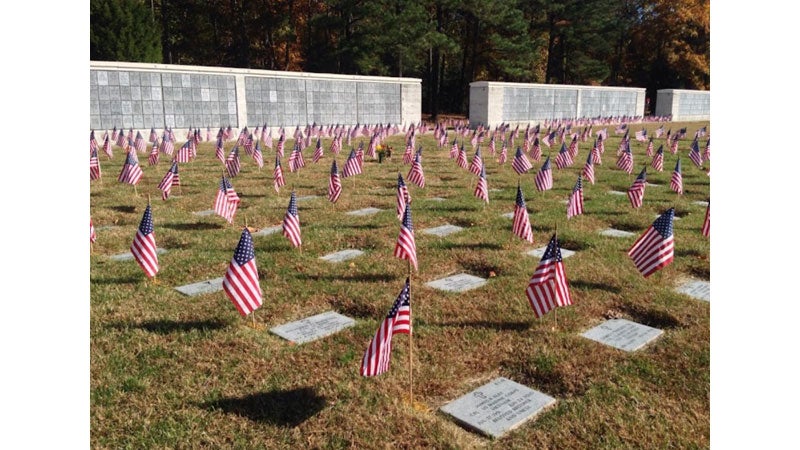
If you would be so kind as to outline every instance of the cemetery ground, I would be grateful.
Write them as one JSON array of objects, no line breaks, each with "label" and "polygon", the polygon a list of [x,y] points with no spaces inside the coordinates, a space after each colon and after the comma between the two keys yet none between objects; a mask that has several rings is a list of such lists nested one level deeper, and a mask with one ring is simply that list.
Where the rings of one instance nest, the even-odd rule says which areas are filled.
[{"label": "cemetery ground", "polygon": [[[412,335],[394,335],[390,371],[377,377],[360,377],[359,366],[364,352],[402,287],[409,270],[406,261],[392,257],[400,226],[394,210],[398,171],[405,179],[411,165],[401,164],[405,138],[400,133],[384,141],[395,148],[392,158],[381,163],[365,155],[363,174],[342,179],[343,193],[334,206],[326,198],[331,161],[330,139],[323,139],[325,155],[317,165],[311,161],[315,139],[304,151],[306,167],[290,174],[287,159],[295,141],[288,139],[282,163],[287,185],[276,193],[271,180],[276,151],[264,148],[263,170],[241,149],[242,171],[230,181],[242,200],[233,226],[217,215],[200,216],[193,213],[212,209],[224,166],[214,157],[214,142],[199,143],[197,160],[180,165],[180,184],[164,202],[156,186],[170,166],[165,154],[157,166],[147,166],[147,154],[139,154],[144,175],[137,188],[116,181],[125,156],[116,145],[112,161],[100,152],[103,179],[91,182],[91,213],[98,237],[91,254],[91,443],[93,448],[463,448],[486,447],[579,449],[588,448],[707,448],[710,444],[710,303],[675,291],[685,280],[709,280],[710,246],[701,229],[709,196],[709,176],[687,157],[692,136],[704,123],[666,123],[673,130],[689,127],[676,156],[665,147],[663,173],[652,169],[643,143],[631,140],[635,168],[630,176],[614,166],[620,137],[611,125],[601,165],[595,165],[596,185],[584,181],[585,214],[567,220],[565,204],[593,141],[581,142],[573,166],[553,171],[554,189],[536,192],[533,179],[549,152],[554,159],[559,147],[543,148],[544,157],[520,178],[510,166],[519,137],[502,167],[488,151],[488,138],[481,146],[490,191],[487,205],[473,195],[477,178],[447,156],[454,135],[450,129],[447,147],[438,149],[430,132],[418,137],[426,181],[424,190],[408,182],[419,266],[411,275]],[[459,425],[439,408],[500,376],[555,398],[556,404],[494,441]],[[250,317],[242,318],[223,291],[188,297],[174,288],[224,276],[246,221],[254,231],[281,224],[293,187],[298,197],[318,196],[298,202],[303,248],[293,248],[281,232],[253,237],[264,304]],[[525,253],[546,245],[556,228],[562,249],[576,252],[563,261],[574,304],[535,319],[524,290],[540,259]],[[675,259],[671,265],[644,279],[625,253],[654,218],[674,206]],[[659,338],[630,353],[583,337],[583,332],[616,317],[663,330]],[[115,261],[109,257],[128,251],[150,195],[156,244],[167,251],[159,255],[160,272],[149,281],[135,261]],[[296,345],[270,332],[271,328],[332,310],[355,320],[355,325],[314,341]],[[533,245],[514,236],[506,213],[513,211],[518,181],[522,186],[534,233]],[[461,272],[488,280],[483,286],[460,293],[440,291],[425,284]],[[627,190],[645,163],[648,167],[643,207],[632,209],[627,197],[608,193]],[[678,155],[682,160],[684,195],[676,195],[668,185]],[[319,258],[348,248],[365,253],[336,264]],[[448,224],[464,228],[441,238],[421,231]],[[634,237],[610,237],[599,233],[609,228],[632,232]],[[363,216],[345,213],[371,206],[381,211]],[[335,159],[341,170],[351,148],[347,145]],[[660,124],[631,125],[631,134],[643,127],[651,134]],[[410,387],[409,358],[413,363],[413,402]],[[464,138],[468,161],[476,152]],[[234,144],[226,142],[226,156]]]}]

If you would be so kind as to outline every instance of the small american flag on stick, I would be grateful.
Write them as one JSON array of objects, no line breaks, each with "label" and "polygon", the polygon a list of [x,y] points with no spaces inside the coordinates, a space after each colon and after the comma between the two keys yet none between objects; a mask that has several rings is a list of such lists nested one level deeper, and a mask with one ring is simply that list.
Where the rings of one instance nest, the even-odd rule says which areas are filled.
[{"label": "small american flag on stick", "polygon": [[417,259],[415,239],[411,214],[410,205],[406,203],[406,206],[400,230],[394,251],[394,256],[398,258],[408,260],[415,270],[418,270],[418,264]]},{"label": "small american flag on stick", "polygon": [[380,375],[388,371],[390,365],[392,346],[392,339],[394,334],[412,334],[410,298],[410,280],[407,278],[404,286],[388,313],[386,318],[382,321],[376,333],[365,352],[360,367],[360,375],[367,377]]},{"label": "small american flag on stick", "polygon": [[299,218],[297,204],[296,196],[294,191],[292,191],[288,208],[283,221],[283,235],[289,239],[293,247],[299,247],[302,243]]},{"label": "small american flag on stick", "polygon": [[519,184],[518,185],[515,207],[514,211],[512,229],[513,234],[526,241],[533,243],[533,238],[532,229],[524,197]]},{"label": "small american flag on stick", "polygon": [[151,278],[155,276],[159,269],[154,233],[154,229],[152,217],[151,206],[148,204],[144,213],[138,229],[130,249],[136,261],[144,271],[147,277]]},{"label": "small american flag on stick", "polygon": [[548,156],[542,167],[540,169],[538,173],[536,174],[534,179],[536,187],[538,191],[543,191],[552,189],[553,185],[552,171],[550,163],[550,157]]},{"label": "small american flag on stick", "polygon": [[555,233],[551,238],[540,262],[530,280],[526,289],[526,296],[535,315],[538,319],[554,308],[571,305],[572,301],[559,244]]},{"label": "small american flag on stick", "polygon": [[263,297],[258,278],[253,241],[249,230],[245,227],[242,232],[240,239],[223,280],[222,286],[227,295],[242,316],[246,316],[263,304]]},{"label": "small american flag on stick", "polygon": [[627,191],[627,195],[633,208],[638,208],[642,206],[642,204],[646,183],[646,167],[644,167],[631,186]]},{"label": "small american flag on stick", "polygon": [[653,224],[635,242],[628,252],[629,257],[632,259],[637,269],[644,277],[648,277],[653,273],[669,265],[674,260],[674,239],[673,230],[674,208],[670,208],[655,220]]},{"label": "small american flag on stick", "polygon": [[583,214],[584,207],[584,203],[582,183],[580,174],[577,179],[576,183],[570,196],[568,200],[567,209],[567,217],[568,219],[574,216]]}]

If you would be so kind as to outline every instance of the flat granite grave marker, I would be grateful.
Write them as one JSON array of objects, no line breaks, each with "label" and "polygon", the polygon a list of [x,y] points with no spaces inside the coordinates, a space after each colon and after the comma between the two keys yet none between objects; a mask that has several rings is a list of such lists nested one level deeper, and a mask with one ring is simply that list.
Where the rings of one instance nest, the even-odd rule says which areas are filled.
[{"label": "flat granite grave marker", "polygon": [[498,377],[490,382],[449,403],[441,408],[441,411],[453,417],[459,424],[493,438],[499,438],[503,435],[533,418],[546,408],[556,403],[556,399],[503,377]]},{"label": "flat granite grave marker", "polygon": [[634,233],[616,229],[610,228],[600,232],[601,235],[613,237],[631,237],[636,235]]},{"label": "flat granite grave marker", "polygon": [[350,211],[346,213],[347,215],[356,216],[366,216],[378,213],[379,212],[383,210],[376,208],[372,207],[368,207],[368,208],[361,209],[353,211]]},{"label": "flat granite grave marker", "polygon": [[296,201],[306,201],[318,198],[320,197],[316,195],[306,195],[308,196],[304,196],[298,197],[297,196]]},{"label": "flat granite grave marker", "polygon": [[508,213],[502,214],[501,216],[505,218],[512,219],[514,218],[514,212],[510,212]]},{"label": "flat granite grave marker", "polygon": [[215,214],[215,211],[213,210],[205,210],[203,211],[193,212],[194,215],[199,216],[207,216]]},{"label": "flat granite grave marker", "polygon": [[260,229],[260,230],[252,234],[254,236],[266,236],[280,232],[283,230],[283,227],[280,225],[276,226],[272,226]]},{"label": "flat granite grave marker", "polygon": [[427,229],[423,229],[422,232],[426,234],[440,236],[438,237],[443,237],[463,230],[463,228],[455,225],[446,224],[441,226]]},{"label": "flat granite grave marker", "polygon": [[450,292],[462,292],[480,287],[487,283],[486,279],[464,273],[463,273],[426,283],[427,286]]},{"label": "flat granite grave marker", "polygon": [[710,282],[706,281],[696,280],[685,283],[676,289],[677,292],[685,294],[697,299],[706,301],[710,301]]},{"label": "flat granite grave marker", "polygon": [[[118,254],[109,256],[109,259],[116,261],[126,261],[134,259],[133,255],[130,251],[126,253]],[[163,254],[167,252],[167,250],[163,248],[156,248],[156,254],[159,255]]]},{"label": "flat granite grave marker", "polygon": [[[539,248],[526,252],[527,255],[539,258],[541,258],[546,250],[547,246]],[[575,252],[567,249],[561,248],[562,259],[565,259],[575,254]]]},{"label": "flat granite grave marker", "polygon": [[433,198],[428,198],[428,200],[440,202],[447,200],[445,198],[437,197],[431,197]]},{"label": "flat granite grave marker", "polygon": [[627,193],[619,191],[612,190],[612,191],[607,192],[612,195],[627,195]]},{"label": "flat granite grave marker", "polygon": [[640,324],[624,319],[611,319],[583,333],[582,336],[595,341],[626,351],[634,351],[639,349],[662,334],[662,330]]},{"label": "flat granite grave marker", "polygon": [[177,287],[175,289],[184,294],[190,296],[195,296],[204,294],[217,292],[222,290],[222,284],[224,277],[217,278],[208,280],[191,284]]},{"label": "flat granite grave marker", "polygon": [[319,314],[272,328],[270,332],[296,344],[301,344],[316,340],[333,334],[341,330],[355,325],[355,320],[332,311]]},{"label": "flat granite grave marker", "polygon": [[329,262],[335,263],[344,261],[355,258],[365,253],[361,250],[355,249],[347,249],[337,252],[333,253],[320,257],[320,259],[325,260]]},{"label": "flat granite grave marker", "polygon": [[691,203],[702,206],[708,206],[709,203],[706,201],[695,201]]}]

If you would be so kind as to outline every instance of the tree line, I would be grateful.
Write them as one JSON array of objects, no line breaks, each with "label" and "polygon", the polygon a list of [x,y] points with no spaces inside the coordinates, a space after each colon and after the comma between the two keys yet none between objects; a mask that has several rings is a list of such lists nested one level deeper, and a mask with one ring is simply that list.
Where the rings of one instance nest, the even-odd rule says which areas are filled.
[{"label": "tree line", "polygon": [[272,0],[90,0],[90,59],[295,71],[422,78],[422,111],[433,116],[445,113],[465,114],[468,110],[469,82],[480,80],[543,83],[646,87],[648,97],[654,100],[657,89],[710,89],[710,4],[705,0]]}]

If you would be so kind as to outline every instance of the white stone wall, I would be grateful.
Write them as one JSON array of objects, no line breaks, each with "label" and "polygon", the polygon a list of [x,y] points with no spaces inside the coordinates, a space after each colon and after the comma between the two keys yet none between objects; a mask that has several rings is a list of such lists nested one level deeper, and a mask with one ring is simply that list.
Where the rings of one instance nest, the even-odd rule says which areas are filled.
[{"label": "white stone wall", "polygon": [[681,121],[710,120],[710,91],[667,89],[657,91],[656,110],[656,115],[671,115],[673,121]]},{"label": "white stone wall", "polygon": [[471,127],[480,124],[495,126],[501,123],[519,124],[540,123],[549,119],[565,119],[589,117],[632,116],[640,116],[644,114],[645,88],[604,87],[493,82],[482,81],[470,83],[470,97],[469,118]]},{"label": "white stone wall", "polygon": [[240,129],[246,126],[253,128],[266,124],[275,131],[281,126],[289,128],[315,123],[323,125],[340,124],[345,125],[386,123],[404,125],[421,120],[421,79],[286,72],[210,67],[116,62],[90,62],[90,128],[97,130],[117,128],[147,131],[152,127],[159,131],[166,127],[181,131],[193,127],[216,129],[229,126]]}]

